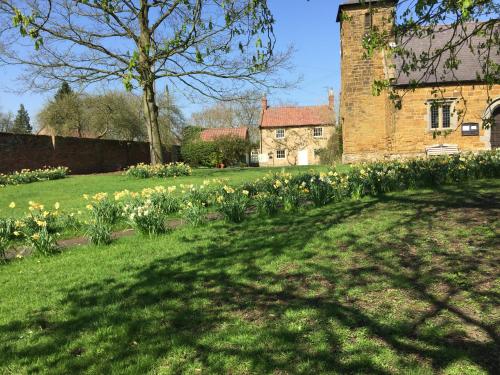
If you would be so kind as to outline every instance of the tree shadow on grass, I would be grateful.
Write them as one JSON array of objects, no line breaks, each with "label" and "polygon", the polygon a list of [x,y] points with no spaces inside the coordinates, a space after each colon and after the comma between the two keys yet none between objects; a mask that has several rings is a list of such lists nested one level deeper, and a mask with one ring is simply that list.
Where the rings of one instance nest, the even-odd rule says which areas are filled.
[{"label": "tree shadow on grass", "polygon": [[426,368],[431,371],[441,371],[463,360],[493,373],[498,365],[498,338],[494,310],[500,299],[491,286],[498,277],[498,238],[494,236],[471,237],[467,224],[472,222],[488,231],[498,218],[499,203],[484,185],[486,193],[468,189],[444,188],[439,192],[394,194],[355,202],[345,202],[314,210],[268,219],[254,218],[240,225],[229,225],[219,222],[197,231],[180,230],[179,240],[190,245],[190,251],[175,256],[167,254],[144,268],[130,265],[123,271],[133,276],[124,281],[111,278],[104,283],[89,283],[70,290],[59,308],[65,309],[66,317],[58,319],[53,307],[48,306],[30,317],[0,327],[1,335],[12,338],[27,325],[43,326],[33,344],[20,349],[4,345],[3,358],[19,357],[30,370],[47,370],[35,364],[37,359],[45,358],[43,365],[57,372],[91,372],[142,373],[153,369],[161,373],[207,372],[212,373],[359,373],[382,374]]}]

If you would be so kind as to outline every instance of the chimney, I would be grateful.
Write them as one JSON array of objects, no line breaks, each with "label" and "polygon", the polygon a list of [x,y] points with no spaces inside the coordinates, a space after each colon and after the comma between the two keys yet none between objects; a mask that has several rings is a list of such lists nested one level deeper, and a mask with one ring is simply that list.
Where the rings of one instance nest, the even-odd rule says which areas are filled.
[{"label": "chimney", "polygon": [[268,107],[268,103],[266,95],[264,95],[261,100],[261,102],[262,110],[266,110]]},{"label": "chimney", "polygon": [[329,108],[333,110],[334,108],[334,94],[333,89],[329,89],[328,92],[328,97],[329,105],[328,103]]}]

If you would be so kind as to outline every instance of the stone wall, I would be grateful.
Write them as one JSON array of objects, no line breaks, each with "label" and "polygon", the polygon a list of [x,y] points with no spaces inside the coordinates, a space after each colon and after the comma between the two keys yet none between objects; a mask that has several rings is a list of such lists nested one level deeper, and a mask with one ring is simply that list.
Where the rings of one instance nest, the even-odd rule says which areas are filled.
[{"label": "stone wall", "polygon": [[[267,162],[260,162],[259,166],[280,166],[297,165],[298,159],[298,151],[307,149],[308,161],[309,165],[319,164],[320,160],[319,156],[315,154],[315,150],[326,148],[330,137],[334,134],[335,128],[333,125],[327,126],[313,126],[283,127],[285,130],[285,139],[276,139],[275,134],[277,128],[261,128],[261,154],[272,154],[272,158]],[[313,131],[314,127],[323,127],[323,137],[313,137]],[[283,149],[287,152],[285,159],[276,159],[276,149]]]},{"label": "stone wall", "polygon": [[[0,133],[0,173],[8,173],[27,168],[32,169],[41,168],[45,166],[67,166],[73,174],[85,174],[118,171],[136,163],[150,161],[149,144],[145,142],[136,142],[66,137],[56,137],[33,135],[25,135],[5,133]],[[165,152],[167,161],[172,160],[171,153]]]},{"label": "stone wall", "polygon": [[[346,7],[343,12],[346,19],[341,21],[341,87],[340,120],[343,127],[343,136],[344,160],[350,162],[350,158],[362,154],[368,158],[386,150],[389,145],[387,120],[390,116],[390,107],[388,102],[387,95],[373,96],[372,91],[372,84],[375,79],[385,79],[389,73],[384,52],[377,52],[367,59],[362,44],[362,39],[367,30],[365,26],[365,18],[368,13],[366,4]],[[389,29],[392,9],[394,7],[390,4],[373,7],[372,24],[382,28]]]},{"label": "stone wall", "polygon": [[[493,86],[488,92],[487,86],[481,85],[468,84],[459,86],[454,85],[435,87],[420,88],[412,92],[407,92],[403,98],[401,110],[394,110],[394,119],[395,125],[393,135],[393,146],[389,153],[425,153],[425,147],[437,144],[456,144],[460,151],[474,151],[490,149],[489,136],[489,130],[483,128],[483,120],[489,107],[488,95],[493,98],[500,98],[500,85]],[[449,134],[434,135],[429,125],[428,101],[433,99],[437,100],[444,99],[453,100],[452,111],[452,120]],[[461,124],[470,122],[479,124],[479,135],[471,136],[462,135]]]},{"label": "stone wall", "polygon": [[[490,131],[482,127],[483,119],[488,117],[488,108],[493,108],[487,99],[500,100],[500,85],[496,85],[488,90],[484,85],[466,84],[441,85],[437,87],[427,87],[405,92],[401,109],[396,109],[386,93],[374,97],[371,84],[377,79],[387,79],[393,76],[390,60],[384,52],[377,52],[367,59],[361,42],[365,33],[365,16],[369,12],[366,4],[345,6],[343,13],[346,19],[341,21],[341,45],[342,51],[340,120],[343,126],[343,161],[348,163],[360,161],[419,156],[425,155],[426,147],[438,144],[450,144],[457,145],[460,151],[476,151],[490,148]],[[442,132],[439,136],[429,128],[429,100],[452,100],[453,116],[450,132]],[[373,5],[372,25],[389,30],[393,3]],[[466,122],[480,123],[480,135],[468,136],[462,135],[461,124]]]}]

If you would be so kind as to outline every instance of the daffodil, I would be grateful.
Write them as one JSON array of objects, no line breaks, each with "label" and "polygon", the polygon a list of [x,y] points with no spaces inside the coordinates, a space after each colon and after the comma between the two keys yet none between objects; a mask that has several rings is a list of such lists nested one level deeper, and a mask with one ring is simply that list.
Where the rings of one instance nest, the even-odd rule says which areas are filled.
[{"label": "daffodil", "polygon": [[11,202],[9,205],[10,208],[12,209],[16,207],[16,206],[15,202]]}]

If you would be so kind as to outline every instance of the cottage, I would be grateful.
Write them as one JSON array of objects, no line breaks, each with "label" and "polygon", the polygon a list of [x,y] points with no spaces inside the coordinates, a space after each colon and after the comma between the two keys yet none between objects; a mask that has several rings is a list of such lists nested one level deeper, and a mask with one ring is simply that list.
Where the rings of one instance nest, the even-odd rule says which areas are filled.
[{"label": "cottage", "polygon": [[260,129],[260,147],[259,162],[260,166],[279,166],[320,164],[319,151],[327,147],[328,141],[335,131],[334,95],[330,90],[328,104],[316,106],[289,106],[269,107],[266,96],[262,100],[262,105]]},{"label": "cottage", "polygon": [[[457,70],[451,72],[442,64],[431,74],[412,73],[408,76],[401,71],[401,61],[394,61],[387,51],[377,52],[370,58],[365,57],[362,40],[368,29],[375,26],[381,30],[391,31],[392,16],[396,0],[347,0],[338,7],[337,21],[340,25],[341,51],[341,80],[340,119],[343,131],[343,162],[366,160],[419,156],[431,154],[483,150],[500,147],[500,85],[494,85],[488,90],[481,78],[480,59],[465,46],[459,53],[460,64]],[[407,39],[405,48],[416,53],[438,49],[451,37],[450,30],[438,26],[433,37]],[[372,93],[372,84],[375,79],[391,80],[394,91],[401,93],[405,91],[401,108],[397,109],[386,93],[375,97]],[[420,83],[416,90],[406,90],[418,74]],[[493,61],[500,65],[500,53],[489,56]],[[493,126],[487,128],[482,126],[485,119],[493,120]],[[471,43],[482,43],[477,36]],[[488,103],[488,92],[493,101]]]}]

